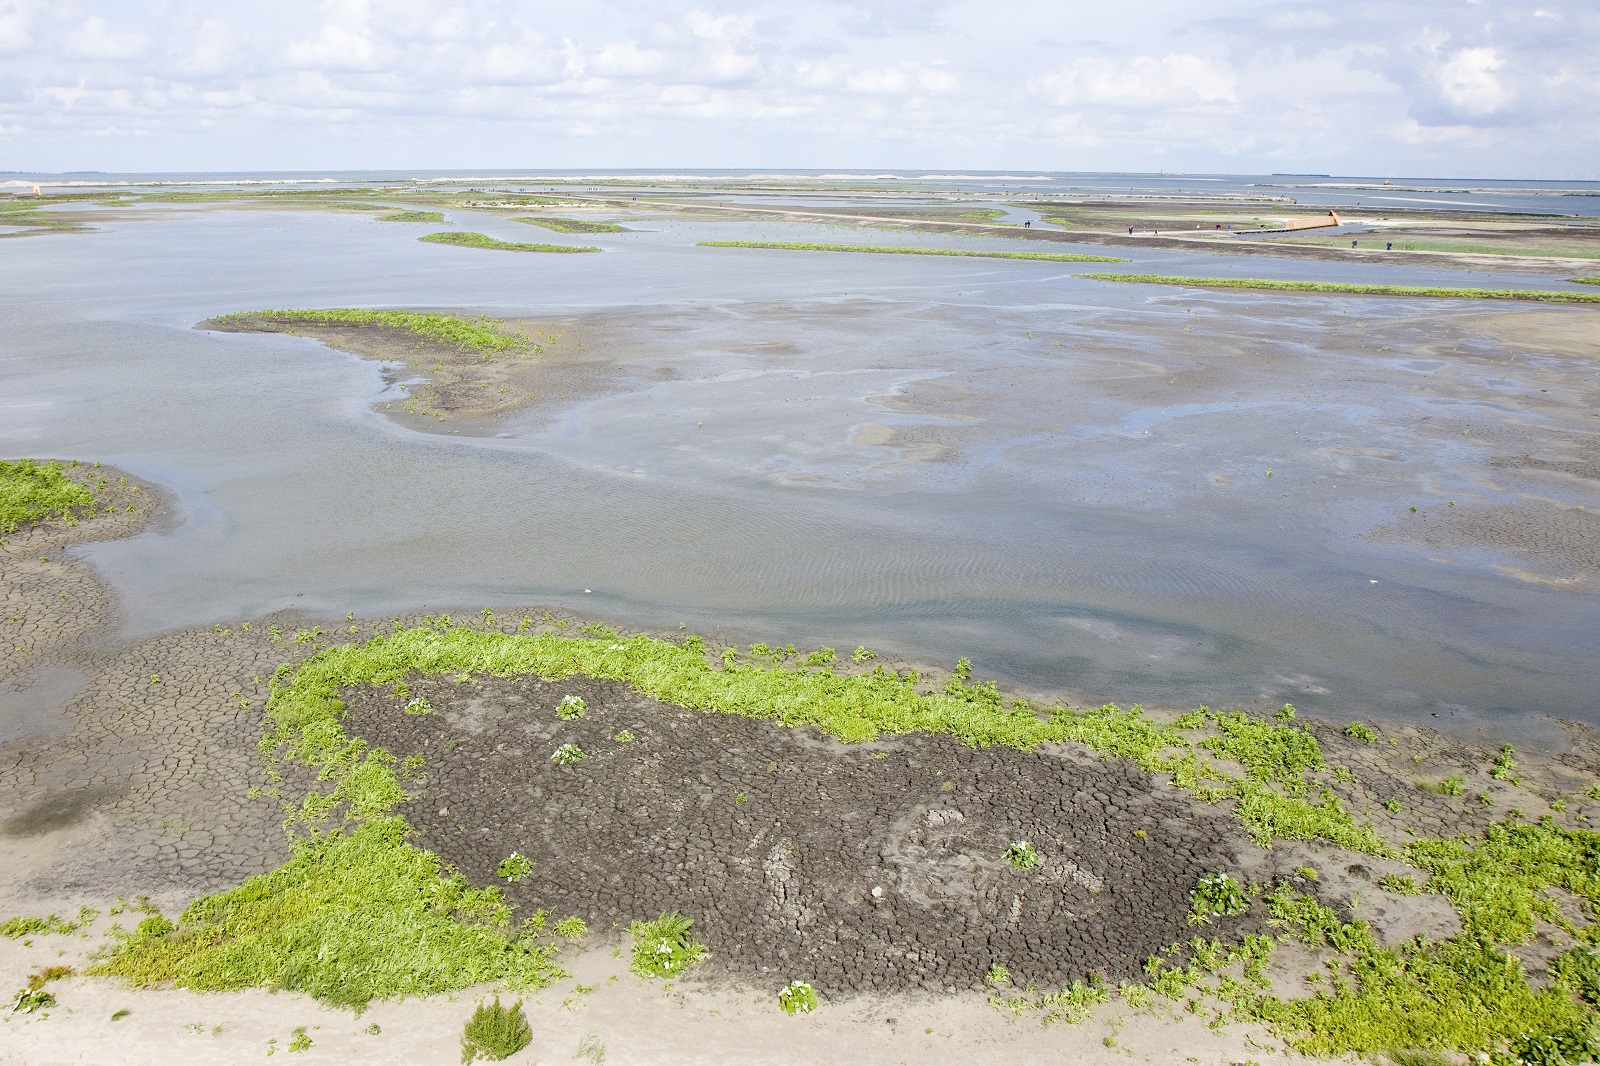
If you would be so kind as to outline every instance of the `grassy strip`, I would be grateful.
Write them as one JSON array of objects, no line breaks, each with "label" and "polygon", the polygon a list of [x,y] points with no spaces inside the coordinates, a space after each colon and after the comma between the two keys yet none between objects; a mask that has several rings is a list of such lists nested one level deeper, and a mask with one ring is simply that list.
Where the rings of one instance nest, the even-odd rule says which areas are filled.
[{"label": "grassy strip", "polygon": [[1583,276],[1571,278],[1568,280],[1575,283],[1590,285],[1600,285],[1600,277]]},{"label": "grassy strip", "polygon": [[1290,281],[1263,279],[1240,279],[1131,274],[1090,273],[1077,276],[1093,280],[1196,287],[1371,295],[1532,301],[1554,303],[1600,303],[1600,295],[1559,291],[1462,288],[1445,288]]},{"label": "grassy strip", "polygon": [[342,308],[325,309],[287,309],[241,312],[216,317],[213,322],[245,322],[262,319],[278,322],[300,322],[310,324],[360,325],[373,324],[406,331],[424,339],[482,353],[498,352],[529,347],[527,339],[504,328],[498,321],[485,316],[474,318],[451,314]]},{"label": "grassy strip", "polygon": [[432,233],[417,239],[422,242],[453,245],[467,247],[520,252],[568,253],[599,252],[601,248],[589,246],[578,246],[536,243],[508,242],[492,238],[484,234],[468,231],[447,231]]},{"label": "grassy strip", "polygon": [[444,219],[442,212],[436,211],[414,210],[407,210],[384,216],[377,221],[386,222],[442,223]]},{"label": "grassy strip", "polygon": [[623,232],[626,228],[618,224],[560,217],[521,216],[510,219],[513,221],[537,226],[563,233],[604,233]]},{"label": "grassy strip", "polygon": [[828,244],[792,242],[732,241],[706,241],[696,243],[700,247],[745,248],[788,250],[961,257],[1063,262],[1124,262],[1121,258],[1081,254],[998,251],[978,251],[924,248],[911,246],[883,246]]},{"label": "grassy strip", "polygon": [[15,532],[23,523],[51,519],[73,522],[81,509],[94,507],[94,497],[91,491],[66,476],[53,460],[44,464],[25,458],[12,461],[0,460],[0,534]]}]

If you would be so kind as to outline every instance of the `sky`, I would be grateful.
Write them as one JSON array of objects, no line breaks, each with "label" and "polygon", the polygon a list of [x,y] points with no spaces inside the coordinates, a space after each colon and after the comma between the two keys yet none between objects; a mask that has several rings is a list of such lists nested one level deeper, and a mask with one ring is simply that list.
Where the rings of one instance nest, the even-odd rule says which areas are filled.
[{"label": "sky", "polygon": [[1113,171],[1599,179],[1600,162],[1600,0],[1016,0],[548,2],[529,0],[119,0],[0,0],[0,170],[106,172],[416,169],[763,168]]}]

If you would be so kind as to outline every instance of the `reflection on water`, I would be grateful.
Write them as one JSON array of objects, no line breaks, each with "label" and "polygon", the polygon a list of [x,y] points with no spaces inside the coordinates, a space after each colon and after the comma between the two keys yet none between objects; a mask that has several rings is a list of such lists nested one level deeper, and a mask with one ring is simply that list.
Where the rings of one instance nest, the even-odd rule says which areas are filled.
[{"label": "reflection on water", "polygon": [[[1362,538],[1428,491],[1452,492],[1469,455],[1460,435],[1421,428],[1478,402],[1395,385],[1422,364],[1355,339],[1351,302],[1234,296],[1204,300],[1082,281],[1057,264],[697,250],[695,239],[815,238],[816,229],[772,224],[640,221],[641,231],[595,238],[603,256],[516,256],[417,244],[406,229],[348,216],[218,212],[0,245],[0,267],[29,283],[0,297],[6,399],[0,413],[0,452],[105,460],[173,488],[183,513],[177,529],[84,549],[116,582],[133,631],[247,617],[285,607],[335,614],[549,602],[620,620],[801,644],[871,645],[923,660],[972,656],[980,671],[1089,698],[1168,703],[1287,701],[1352,717],[1558,713],[1600,720],[1588,698],[1599,675],[1597,597],[1509,579],[1483,564]],[[504,423],[501,436],[465,439],[403,431],[367,408],[383,387],[379,369],[300,337],[201,333],[189,326],[216,312],[305,305],[458,308],[532,317],[603,309],[654,342],[672,377]],[[1142,249],[1132,267],[1153,272],[1242,272],[1237,262]],[[1436,307],[1366,300],[1358,312],[1423,336]],[[1291,260],[1273,267],[1282,276],[1350,278],[1352,268]],[[1449,282],[1448,272],[1389,269],[1384,281]],[[471,228],[515,238],[516,223],[474,216]]]}]

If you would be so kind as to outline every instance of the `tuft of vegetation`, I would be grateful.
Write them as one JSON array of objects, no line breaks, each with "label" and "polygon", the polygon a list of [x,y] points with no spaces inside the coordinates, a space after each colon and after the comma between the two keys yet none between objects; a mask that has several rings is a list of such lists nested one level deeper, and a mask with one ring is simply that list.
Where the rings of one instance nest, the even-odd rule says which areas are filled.
[{"label": "tuft of vegetation", "polygon": [[93,492],[66,476],[59,465],[53,461],[41,464],[31,459],[24,458],[12,461],[0,460],[0,535],[15,532],[24,523],[55,519],[75,524],[79,512],[93,509],[95,501]]},{"label": "tuft of vegetation", "polygon": [[552,755],[551,761],[558,765],[567,765],[574,764],[582,760],[585,756],[583,751],[577,744],[569,742],[559,746]]},{"label": "tuft of vegetation", "polygon": [[1402,895],[1417,895],[1423,891],[1413,876],[1409,875],[1389,874],[1379,880],[1379,886],[1384,889]]},{"label": "tuft of vegetation", "polygon": [[553,923],[551,928],[554,935],[566,940],[578,940],[587,935],[588,930],[586,922],[580,918],[573,915]]},{"label": "tuft of vegetation", "polygon": [[1208,924],[1213,918],[1231,916],[1243,913],[1249,906],[1249,900],[1240,883],[1230,875],[1218,872],[1201,877],[1191,895],[1191,909],[1188,918],[1191,925]]},{"label": "tuft of vegetation", "polygon": [[696,243],[698,247],[765,249],[783,250],[964,257],[1063,262],[1124,262],[1122,258],[1083,254],[1000,251],[980,251],[930,248],[914,246],[881,246],[759,241],[704,241]]},{"label": "tuft of vegetation", "polygon": [[1039,865],[1042,860],[1037,848],[1029,841],[1023,840],[1014,842],[1008,847],[1006,854],[1006,861],[1013,867],[1019,869],[1030,869]]},{"label": "tuft of vegetation", "polygon": [[16,993],[10,1006],[11,1013],[18,1014],[29,1014],[55,1006],[57,1002],[54,995],[40,988],[22,988]]},{"label": "tuft of vegetation", "polygon": [[1211,278],[1157,275],[1092,273],[1077,276],[1092,280],[1205,288],[1241,289],[1342,294],[1526,301],[1557,303],[1600,303],[1600,295],[1556,290],[1449,288],[1255,279]]},{"label": "tuft of vegetation", "polygon": [[563,233],[612,233],[625,231],[625,227],[615,223],[550,216],[543,217],[533,216],[512,217],[511,221],[533,225]]},{"label": "tuft of vegetation", "polygon": [[566,253],[601,252],[599,247],[501,241],[478,232],[466,231],[443,231],[427,234],[417,239],[423,242],[486,249],[519,252]]},{"label": "tuft of vegetation", "polygon": [[705,959],[708,953],[704,946],[691,939],[692,920],[675,912],[668,912],[649,922],[637,920],[631,924],[630,931],[634,940],[630,970],[643,977],[664,978],[677,978],[689,967]]},{"label": "tuft of vegetation", "polygon": [[326,309],[283,309],[242,312],[219,316],[211,321],[249,325],[259,321],[273,324],[304,323],[310,325],[376,325],[405,331],[425,340],[483,354],[530,348],[527,338],[509,331],[497,320],[484,316],[473,318],[451,314],[351,308]]},{"label": "tuft of vegetation", "polygon": [[388,222],[431,223],[441,223],[445,220],[442,212],[436,211],[414,210],[407,210],[383,216],[377,221]]},{"label": "tuft of vegetation", "polygon": [[1513,747],[1507,743],[1496,756],[1489,771],[1491,777],[1497,780],[1508,781],[1514,784],[1519,782],[1519,778],[1514,775],[1517,764],[1513,756]]},{"label": "tuft of vegetation", "polygon": [[1345,736],[1370,744],[1376,741],[1377,736],[1374,730],[1358,721],[1352,721],[1344,731]]},{"label": "tuft of vegetation", "polygon": [[76,931],[79,927],[78,923],[60,918],[53,913],[47,916],[20,916],[9,919],[0,925],[0,935],[10,939],[18,939],[26,936],[55,934],[60,935],[69,934]]},{"label": "tuft of vegetation", "polygon": [[503,1060],[527,1047],[532,1042],[532,1030],[520,1000],[508,1007],[503,1006],[497,994],[490,1003],[480,1002],[464,1026],[461,1042],[461,1064],[468,1064],[479,1058],[494,1061]]},{"label": "tuft of vegetation", "polygon": [[790,1016],[809,1013],[818,1007],[818,998],[812,985],[805,981],[795,980],[786,985],[778,994],[779,1007]]},{"label": "tuft of vegetation", "polygon": [[1600,277],[1583,276],[1570,278],[1570,282],[1589,285],[1600,285]]},{"label": "tuft of vegetation", "polygon": [[519,852],[513,852],[497,864],[496,872],[497,876],[514,883],[523,880],[533,871],[533,862]]},{"label": "tuft of vegetation", "polygon": [[1424,782],[1416,783],[1419,789],[1450,797],[1460,796],[1464,789],[1464,778],[1460,775],[1451,775],[1436,783]]},{"label": "tuft of vegetation", "polygon": [[403,713],[415,716],[424,716],[432,713],[431,703],[424,697],[414,697],[407,702],[403,708]]},{"label": "tuft of vegetation", "polygon": [[564,696],[558,705],[556,711],[558,717],[564,720],[574,720],[580,718],[585,714],[587,707],[585,701],[580,697],[569,694]]}]

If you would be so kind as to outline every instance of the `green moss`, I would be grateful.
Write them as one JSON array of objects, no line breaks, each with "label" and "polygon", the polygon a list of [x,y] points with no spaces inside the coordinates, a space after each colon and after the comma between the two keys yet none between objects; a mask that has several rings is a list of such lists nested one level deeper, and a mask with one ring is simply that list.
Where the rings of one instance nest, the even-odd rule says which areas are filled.
[{"label": "green moss", "polygon": [[1218,288],[1368,295],[1530,301],[1556,303],[1600,303],[1600,295],[1552,290],[1525,290],[1428,287],[1225,278],[1210,278],[1160,275],[1095,273],[1077,275],[1092,280],[1205,288]]},{"label": "green moss", "polygon": [[528,224],[564,233],[612,233],[625,231],[625,227],[615,223],[585,220],[551,216],[522,216],[513,218],[512,221]]},{"label": "green moss", "polygon": [[263,320],[274,323],[294,323],[344,325],[377,325],[405,331],[423,339],[485,354],[533,347],[525,337],[507,330],[502,323],[487,316],[470,317],[452,314],[351,308],[283,309],[242,312],[219,316],[211,321],[227,323]]},{"label": "green moss", "polygon": [[966,257],[1068,262],[1123,262],[1121,258],[1080,254],[938,249],[913,246],[883,246],[751,241],[707,241],[697,243],[698,247],[736,248],[912,255]]},{"label": "green moss", "polygon": [[484,234],[468,231],[445,231],[428,234],[417,239],[421,242],[453,245],[465,247],[520,252],[568,253],[598,252],[602,250],[598,247],[536,243],[508,242],[492,238]]},{"label": "green moss", "polygon": [[94,496],[92,492],[67,476],[55,462],[40,463],[26,458],[13,461],[0,460],[0,534],[13,533],[24,523],[55,519],[73,523],[81,510],[94,507]]}]

